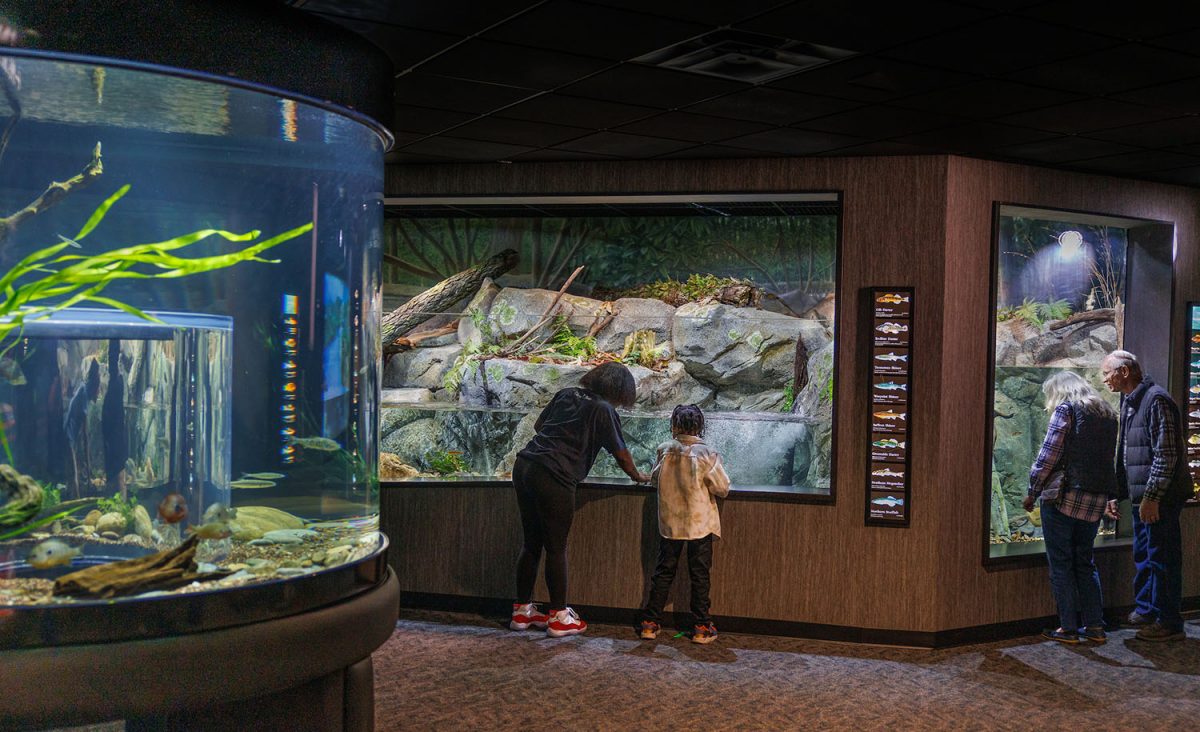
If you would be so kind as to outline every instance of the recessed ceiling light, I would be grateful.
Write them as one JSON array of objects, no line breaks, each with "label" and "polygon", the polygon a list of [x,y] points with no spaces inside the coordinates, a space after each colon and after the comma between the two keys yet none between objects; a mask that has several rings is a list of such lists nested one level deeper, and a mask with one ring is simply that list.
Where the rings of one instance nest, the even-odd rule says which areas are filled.
[{"label": "recessed ceiling light", "polygon": [[797,41],[768,35],[727,29],[706,34],[635,58],[633,62],[651,65],[748,83],[759,84],[855,55],[853,51]]}]

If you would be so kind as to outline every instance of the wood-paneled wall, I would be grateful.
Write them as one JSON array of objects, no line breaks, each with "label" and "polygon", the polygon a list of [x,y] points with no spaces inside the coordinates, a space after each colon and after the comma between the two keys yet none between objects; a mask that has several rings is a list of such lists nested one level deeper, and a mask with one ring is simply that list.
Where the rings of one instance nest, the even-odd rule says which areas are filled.
[{"label": "wood-paneled wall", "polygon": [[[1046,615],[1053,612],[1044,567],[987,572],[982,565],[985,428],[992,200],[1064,207],[1179,221],[1179,242],[1193,248],[1181,262],[1195,270],[1195,209],[1200,197],[1186,189],[936,156],[921,157],[792,159],[503,165],[389,166],[387,195],[437,195],[841,191],[843,195],[836,386],[836,503],[826,505],[729,500],[722,509],[723,536],[714,559],[713,610],[716,614],[856,627],[930,632]],[[407,485],[383,490],[383,524],[393,541],[392,560],[405,591],[491,597],[509,597],[521,531],[511,490],[454,486]],[[916,297],[912,426],[912,525],[907,529],[863,527],[867,403],[864,365],[855,362],[861,330],[856,305],[861,288],[876,285],[913,285]],[[642,601],[656,541],[651,497],[618,491],[582,490],[570,543],[572,603],[636,608]],[[1127,554],[1103,558],[1109,604],[1129,603]],[[1194,567],[1189,571],[1185,595],[1200,592]],[[1181,278],[1176,291],[1178,301],[1198,284]],[[1196,539],[1196,518],[1188,514],[1188,536]]]}]

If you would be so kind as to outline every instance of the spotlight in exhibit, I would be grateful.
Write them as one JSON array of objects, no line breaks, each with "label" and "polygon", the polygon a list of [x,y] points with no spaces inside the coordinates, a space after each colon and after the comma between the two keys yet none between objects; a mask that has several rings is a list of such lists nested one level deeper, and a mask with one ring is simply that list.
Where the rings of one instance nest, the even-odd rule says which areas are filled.
[{"label": "spotlight in exhibit", "polygon": [[1073,259],[1078,256],[1081,250],[1083,242],[1083,236],[1079,231],[1073,230],[1068,230],[1059,234],[1057,238],[1060,248],[1060,256],[1064,259]]}]

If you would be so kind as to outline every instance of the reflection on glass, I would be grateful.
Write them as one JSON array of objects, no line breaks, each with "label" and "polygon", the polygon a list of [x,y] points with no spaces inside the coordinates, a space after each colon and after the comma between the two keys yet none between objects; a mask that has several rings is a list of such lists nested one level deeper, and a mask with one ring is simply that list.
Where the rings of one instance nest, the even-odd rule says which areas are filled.
[{"label": "reflection on glass", "polygon": [[[382,428],[383,465],[393,465],[392,477],[507,479],[515,452],[530,438],[536,416],[557,390],[574,385],[594,365],[615,359],[629,365],[638,383],[638,403],[621,418],[634,459],[648,469],[658,444],[669,438],[669,412],[678,403],[698,403],[708,415],[707,441],[723,453],[736,488],[825,494],[829,492],[833,381],[833,323],[836,262],[836,217],[825,204],[820,214],[770,205],[771,216],[730,214],[716,206],[680,206],[681,214],[607,216],[601,214],[538,218],[436,217],[414,211],[388,222],[389,290],[411,297],[509,247],[519,252],[519,263],[496,280],[464,294],[462,303],[411,331],[385,367],[385,404]],[[591,472],[593,480],[621,479],[621,470],[605,455]]]}]

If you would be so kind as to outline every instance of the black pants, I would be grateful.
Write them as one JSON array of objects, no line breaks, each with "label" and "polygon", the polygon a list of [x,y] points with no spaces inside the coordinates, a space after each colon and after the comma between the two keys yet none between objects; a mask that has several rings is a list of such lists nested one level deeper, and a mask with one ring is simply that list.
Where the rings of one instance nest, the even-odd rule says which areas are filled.
[{"label": "black pants", "polygon": [[544,549],[546,553],[545,578],[550,595],[550,611],[557,611],[566,607],[568,569],[567,564],[567,539],[572,522],[575,505],[575,484],[565,484],[539,464],[518,458],[513,467],[513,481],[518,501],[523,531],[523,546],[517,562],[517,600],[522,603],[531,602],[538,566]]},{"label": "black pants", "polygon": [[690,578],[690,606],[694,626],[710,622],[710,575],[713,547],[713,535],[709,534],[703,538],[690,540],[677,540],[660,537],[659,551],[657,565],[652,578],[649,599],[643,614],[644,619],[660,623],[662,615],[676,571],[681,552],[686,545],[688,570]]}]

